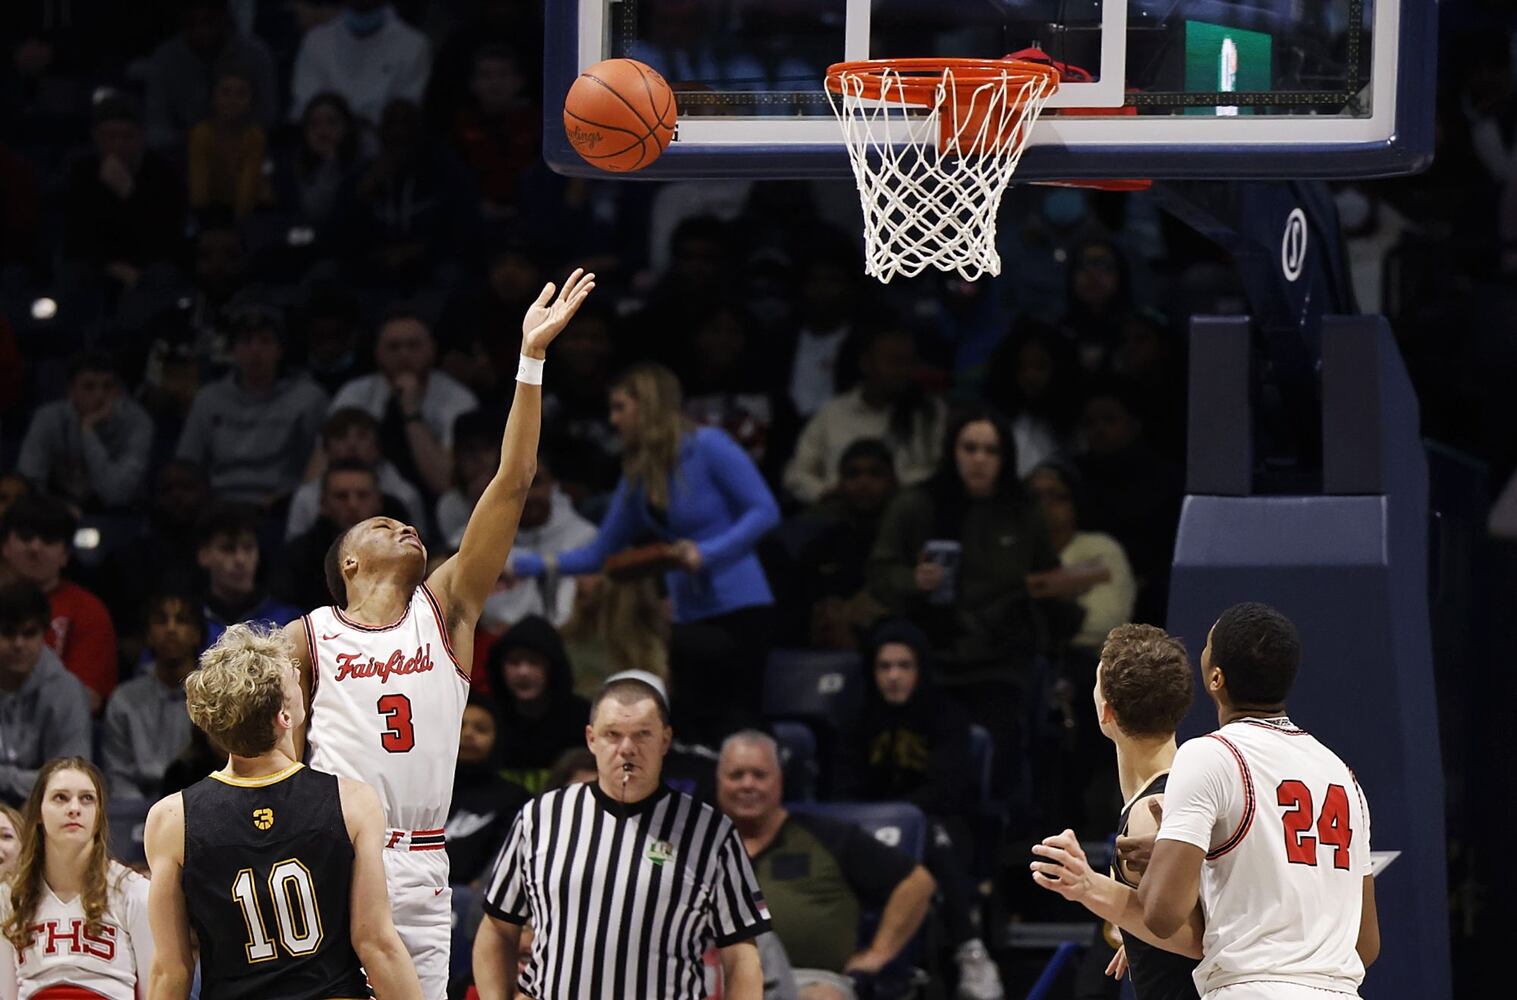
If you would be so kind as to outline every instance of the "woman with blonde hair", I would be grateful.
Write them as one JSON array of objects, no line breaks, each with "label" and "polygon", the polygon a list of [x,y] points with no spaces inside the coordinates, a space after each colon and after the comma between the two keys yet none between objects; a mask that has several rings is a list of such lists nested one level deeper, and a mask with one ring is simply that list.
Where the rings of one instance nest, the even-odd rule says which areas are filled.
[{"label": "woman with blonde hair", "polygon": [[[773,595],[755,552],[756,542],[778,523],[778,504],[748,454],[721,429],[693,426],[682,414],[682,388],[673,373],[658,364],[639,364],[627,370],[613,383],[609,397],[610,419],[623,444],[622,474],[595,539],[585,546],[546,557],[525,554],[513,559],[512,573],[532,578],[550,571],[577,576],[608,570],[612,575],[662,571],[672,602],[675,627],[698,623],[725,630],[745,654],[731,665],[729,697],[755,717],[760,707],[764,658],[772,639]],[[651,538],[659,543],[644,557],[625,550]]]},{"label": "woman with blonde hair", "polygon": [[0,997],[24,996],[36,1000],[66,1000],[83,996],[129,1000],[145,994],[154,941],[148,925],[148,880],[111,858],[103,776],[90,762],[77,756],[51,759],[42,767],[22,812],[19,852],[7,883],[0,885]]}]

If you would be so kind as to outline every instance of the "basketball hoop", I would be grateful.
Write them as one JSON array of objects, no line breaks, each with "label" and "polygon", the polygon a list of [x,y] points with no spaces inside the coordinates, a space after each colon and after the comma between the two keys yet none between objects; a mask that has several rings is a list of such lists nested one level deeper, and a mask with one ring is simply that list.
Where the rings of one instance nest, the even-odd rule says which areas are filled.
[{"label": "basketball hoop", "polygon": [[863,208],[867,273],[885,283],[898,274],[911,277],[932,266],[973,281],[985,274],[998,275],[1001,264],[995,245],[997,210],[1040,112],[1059,84],[1057,68],[1024,60],[906,58],[838,63],[828,68],[826,86],[829,99],[842,127]]}]

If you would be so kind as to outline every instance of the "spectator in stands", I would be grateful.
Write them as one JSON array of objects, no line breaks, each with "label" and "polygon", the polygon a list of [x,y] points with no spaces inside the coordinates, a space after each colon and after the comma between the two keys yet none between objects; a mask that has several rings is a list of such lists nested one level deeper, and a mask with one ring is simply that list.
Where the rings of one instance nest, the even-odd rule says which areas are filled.
[{"label": "spectator in stands", "polygon": [[25,800],[42,765],[51,758],[90,755],[91,725],[87,691],[44,642],[52,615],[45,594],[29,580],[0,585],[0,749],[0,801],[15,806]]},{"label": "spectator in stands", "polygon": [[298,312],[299,339],[305,346],[304,367],[321,388],[332,397],[347,382],[368,370],[368,353],[360,350],[358,300],[344,287],[335,283],[321,283],[314,286]]},{"label": "spectator in stands", "polygon": [[213,103],[214,68],[234,64],[242,67],[250,87],[249,101],[251,121],[266,128],[277,118],[274,62],[266,46],[256,36],[241,34],[232,22],[225,0],[180,0],[180,32],[159,46],[151,57],[146,92],[147,141],[157,148],[181,145],[194,125],[206,117]]},{"label": "spectator in stands", "polygon": [[575,577],[574,607],[561,632],[574,669],[576,694],[591,700],[610,676],[623,669],[639,670],[664,679],[669,676],[669,604],[659,593],[657,581],[647,578],[617,582],[598,574]]},{"label": "spectator in stands", "polygon": [[1105,533],[1079,530],[1082,501],[1080,474],[1064,462],[1050,462],[1039,465],[1027,480],[1030,493],[1039,501],[1053,546],[1059,554],[1061,567],[1028,575],[1028,591],[1035,597],[1052,597],[1075,601],[1083,611],[1079,631],[1069,640],[1073,647],[1085,653],[1092,667],[1111,629],[1131,621],[1136,595],[1136,584],[1124,550],[1116,540]]},{"label": "spectator in stands", "polygon": [[1184,490],[1183,471],[1160,456],[1148,442],[1130,385],[1113,380],[1095,388],[1087,398],[1082,421],[1087,450],[1074,461],[1084,483],[1088,517],[1082,518],[1082,526],[1112,535],[1126,553],[1139,586],[1134,621],[1162,622],[1167,601],[1169,572]]},{"label": "spectator in stands", "polygon": [[[504,421],[499,415],[480,409],[461,414],[455,422],[453,433],[453,487],[439,498],[435,509],[437,534],[448,548],[455,549],[459,546],[467,521],[484,489],[498,468],[500,429]],[[542,455],[539,455],[538,476],[542,475]]]},{"label": "spectator in stands", "polygon": [[446,146],[433,140],[415,102],[398,98],[385,107],[378,131],[379,150],[376,156],[359,167],[344,190],[340,204],[337,238],[348,259],[352,279],[392,297],[396,294],[418,294],[432,282],[452,281],[457,272],[453,253],[478,219],[471,179]]},{"label": "spectator in stands", "polygon": [[451,883],[473,884],[484,874],[503,843],[521,807],[532,799],[521,786],[500,776],[497,752],[497,707],[488,697],[471,692],[463,715],[459,752],[446,828]]},{"label": "spectator in stands", "polygon": [[731,225],[708,214],[685,218],[674,229],[670,238],[670,263],[648,294],[646,307],[630,322],[639,344],[638,359],[649,359],[665,365],[678,364],[686,331],[696,328],[711,314],[734,301],[740,272],[737,234]]},{"label": "spectator in stands", "polygon": [[279,569],[271,588],[276,597],[300,609],[311,609],[332,603],[325,581],[325,557],[333,542],[345,531],[364,520],[387,513],[399,520],[407,520],[408,511],[382,493],[374,466],[358,460],[340,459],[329,462],[316,484],[320,493],[318,517],[307,530],[288,539],[279,560]]},{"label": "spectator in stands", "polygon": [[192,245],[193,281],[191,287],[145,290],[144,299],[161,298],[166,291],[176,295],[176,302],[154,315],[147,325],[147,355],[139,397],[155,419],[159,434],[182,429],[197,392],[209,381],[226,374],[233,364],[228,325],[237,318],[236,297],[247,275],[247,254],[231,212],[219,208],[200,213]]},{"label": "spectator in stands", "polygon": [[785,360],[779,376],[786,384],[793,408],[802,418],[810,418],[851,381],[843,363],[844,346],[856,328],[859,287],[856,249],[851,242],[839,234],[825,235],[811,249],[811,256],[803,263],[800,287],[800,308],[794,344],[777,352]]},{"label": "spectator in stands", "polygon": [[[534,479],[526,497],[512,551],[513,555],[530,553],[543,556],[589,544],[596,536],[596,527],[576,512],[568,498],[558,489],[549,457],[540,454]],[[576,577],[555,575],[528,581],[515,581],[514,585],[488,597],[480,621],[488,630],[499,631],[531,614],[547,617],[555,626],[563,626],[574,608]],[[499,431],[483,438],[474,458],[469,457],[467,450],[460,451],[459,463],[461,472],[472,466],[476,474],[470,485],[468,505],[462,512],[465,521],[484,486],[479,480],[493,477],[499,458]],[[443,528],[450,548],[457,548],[464,526],[459,522],[454,528]],[[445,515],[448,497],[439,502],[439,519]]]},{"label": "spectator in stands", "polygon": [[[415,486],[400,475],[393,463],[384,458],[380,449],[379,422],[366,411],[353,407],[332,409],[322,427],[320,442],[324,461],[329,466],[341,463],[358,463],[373,470],[381,496],[391,498],[403,508],[404,515],[397,515],[426,534],[430,521],[425,504]],[[287,538],[292,539],[309,531],[317,522],[323,503],[323,483],[319,478],[303,482],[292,497],[285,530]],[[498,461],[499,438],[495,437],[495,452]]]},{"label": "spectator in stands", "polygon": [[[504,413],[511,403],[520,344],[518,318],[529,308],[546,281],[540,261],[541,251],[516,231],[495,239],[485,251],[484,271],[450,298],[438,328],[446,333],[446,341],[441,344],[439,367],[474,392],[486,410]],[[577,315],[570,328],[578,327],[583,321],[583,313]],[[604,399],[601,400],[601,416],[604,420]]]},{"label": "spectator in stands", "polygon": [[766,384],[762,353],[757,348],[749,316],[733,306],[720,306],[701,320],[684,341],[674,365],[686,390],[685,413],[695,424],[720,428],[736,439],[769,479],[777,477],[798,428],[786,395]]},{"label": "spectator in stands", "polygon": [[246,505],[223,502],[214,504],[202,513],[196,524],[197,561],[205,576],[205,615],[207,623],[206,645],[214,644],[229,625],[250,622],[283,626],[301,615],[301,611],[264,593],[259,583],[260,551],[258,535],[260,521],[256,510]]},{"label": "spectator in stands", "polygon": [[[928,484],[900,493],[886,511],[869,569],[871,590],[890,610],[928,624],[934,644],[959,671],[1021,672],[1038,649],[1038,628],[1026,589],[1026,575],[1059,565],[1038,506],[1026,497],[1015,475],[1014,441],[1002,417],[985,407],[971,407],[958,414],[949,426],[939,470]],[[929,542],[957,542],[957,558],[936,560]]]},{"label": "spectator in stands", "polygon": [[616,351],[611,315],[592,300],[576,315],[555,344],[555,376],[546,376],[543,427],[555,429],[556,472],[561,485],[577,504],[613,490],[619,475],[621,443],[608,418],[608,399],[616,374],[614,366]]},{"label": "spectator in stands", "polygon": [[65,256],[100,268],[122,288],[130,289],[137,284],[146,265],[174,260],[181,246],[185,208],[184,189],[173,168],[145,147],[140,111],[133,100],[116,92],[96,100],[92,113],[93,152],[78,161],[71,172],[65,199]]},{"label": "spectator in stands", "polygon": [[966,866],[971,834],[962,820],[973,776],[967,718],[962,709],[935,686],[926,634],[904,619],[888,619],[871,631],[864,661],[871,666],[871,682],[865,684],[864,707],[840,743],[832,792],[837,800],[876,802],[906,801],[919,807],[931,824],[923,860],[941,892],[941,911],[959,969],[959,997],[1003,997],[999,972],[973,927],[974,890]]},{"label": "spectator in stands", "polygon": [[184,678],[197,667],[199,651],[204,648],[207,625],[197,595],[187,590],[159,592],[147,598],[146,649],[151,658],[138,676],[119,685],[105,709],[101,764],[114,798],[138,798],[153,802],[160,796],[165,770],[187,748],[192,727],[185,709]]},{"label": "spectator in stands", "polygon": [[302,374],[286,375],[280,371],[284,353],[282,317],[271,307],[251,304],[242,308],[229,322],[235,368],[226,378],[205,387],[198,393],[177,446],[177,457],[203,465],[208,471],[212,489],[218,497],[270,507],[286,500],[298,485],[306,460],[314,445],[328,403],[323,391]]},{"label": "spectator in stands", "polygon": [[917,361],[914,335],[902,328],[886,327],[865,335],[860,361],[860,384],[822,406],[805,425],[785,473],[785,486],[795,498],[807,504],[816,502],[836,490],[840,455],[856,440],[867,438],[883,440],[893,451],[895,473],[902,485],[913,486],[930,478],[937,463],[946,417],[943,401],[928,395],[914,378]]},{"label": "spectator in stands", "polygon": [[353,379],[341,388],[332,402],[332,411],[353,406],[368,413],[378,422],[381,453],[394,462],[402,478],[420,484],[431,496],[439,496],[452,486],[452,449],[454,424],[460,414],[477,408],[477,398],[459,382],[435,368],[436,346],[429,324],[412,309],[396,309],[381,323],[374,354],[379,371]]},{"label": "spectator in stands", "polygon": [[584,747],[578,747],[564,751],[550,768],[544,791],[548,791],[565,787],[572,784],[580,784],[595,781],[598,775],[594,754]]},{"label": "spectator in stands", "polygon": [[1068,271],[1068,310],[1060,322],[1061,329],[1076,343],[1080,362],[1086,371],[1097,372],[1104,369],[1121,338],[1123,326],[1133,307],[1132,279],[1126,256],[1118,245],[1109,239],[1099,238],[1080,243],[1070,256]]},{"label": "spectator in stands", "polygon": [[234,218],[241,220],[250,214],[256,206],[268,200],[269,192],[264,172],[268,134],[253,116],[254,83],[249,69],[236,63],[223,63],[216,68],[210,113],[191,130],[189,138],[188,167],[190,208],[199,211],[215,206],[231,212]]},{"label": "spectator in stands", "polygon": [[9,471],[0,474],[0,517],[1,519],[18,500],[32,495],[34,491],[30,481],[18,471]]},{"label": "spectator in stands", "polygon": [[490,690],[500,706],[497,746],[501,772],[534,793],[541,791],[550,766],[564,750],[584,744],[590,702],[574,693],[574,675],[561,638],[548,620],[536,615],[525,618],[505,633],[491,649],[487,663]]},{"label": "spectator in stands", "polygon": [[[680,383],[662,366],[644,364],[629,369],[611,390],[611,419],[624,443],[623,475],[593,543],[546,558],[524,553],[510,561],[514,575],[537,578],[552,570],[578,576],[600,570],[609,557],[650,536],[668,543],[676,566],[665,573],[676,624],[701,622],[727,631],[743,654],[727,665],[731,697],[747,711],[756,713],[761,702],[764,660],[773,640],[773,596],[754,550],[757,543],[778,521],[778,505],[749,457],[723,432],[709,428],[692,428],[682,414]],[[661,559],[649,571],[663,568]]]},{"label": "spectator in stands", "polygon": [[1015,441],[1003,418],[989,409],[972,406],[950,422],[939,471],[929,483],[900,493],[885,513],[869,566],[870,592],[891,611],[921,623],[932,640],[942,683],[996,739],[998,791],[1008,791],[1014,769],[1009,766],[1010,748],[1021,745],[1016,722],[1022,713],[1021,692],[1030,677],[1036,655],[1046,646],[1046,623],[1027,590],[1027,574],[1055,568],[1059,563],[1037,504],[1025,495],[1016,477]]},{"label": "spectator in stands", "polygon": [[1188,368],[1185,339],[1176,333],[1166,316],[1153,309],[1141,308],[1132,313],[1123,324],[1121,342],[1112,359],[1113,367],[1132,384],[1135,404],[1142,415],[1146,440],[1168,461],[1183,464],[1185,457],[1188,392]]},{"label": "spectator in stands", "polygon": [[885,609],[868,591],[867,565],[878,535],[882,516],[898,489],[892,451],[882,440],[867,438],[854,441],[843,452],[838,462],[836,490],[816,505],[789,520],[774,536],[778,551],[765,565],[784,575],[782,585],[775,589],[787,616],[787,635],[809,637],[808,645],[821,648],[852,649],[857,645],[858,634],[881,616]]},{"label": "spectator in stands", "polygon": [[104,604],[92,593],[61,575],[68,563],[76,521],[62,501],[36,495],[16,502],[7,513],[0,531],[3,547],[0,552],[10,573],[39,587],[47,598],[51,611],[46,637],[47,644],[69,670],[86,685],[90,711],[97,715],[117,682],[117,639],[112,619]]},{"label": "spectator in stands", "polygon": [[423,97],[430,70],[430,50],[426,38],[400,18],[391,5],[381,0],[348,0],[341,16],[310,30],[303,39],[294,64],[290,118],[298,121],[312,97],[321,92],[336,92],[344,98],[356,116],[372,126],[377,124],[387,104],[399,97],[418,103]]},{"label": "spectator in stands", "polygon": [[19,857],[20,845],[20,831],[24,828],[21,814],[11,806],[0,802],[0,880],[6,879],[13,870]]},{"label": "spectator in stands", "polygon": [[[851,1000],[856,995],[851,975],[873,976],[881,971],[913,938],[927,913],[936,884],[924,867],[853,826],[825,818],[791,814],[782,806],[783,782],[776,744],[768,735],[747,730],[726,739],[718,766],[718,804],[740,833],[772,916],[773,928],[788,955],[802,1000]],[[870,908],[882,911],[871,942],[860,949],[858,935],[861,915]]]},{"label": "spectator in stands", "polygon": [[100,596],[114,610],[124,626],[117,635],[121,662],[135,663],[142,646],[141,623],[146,621],[145,596],[161,590],[192,588],[197,580],[195,521],[211,496],[204,471],[196,464],[175,459],[167,462],[155,476],[149,496],[148,518],[144,533],[111,550],[96,573]]},{"label": "spectator in stands", "polygon": [[126,507],[136,499],[146,474],[153,437],[153,422],[146,412],[123,392],[113,359],[103,353],[85,352],[71,360],[66,398],[41,406],[34,415],[21,446],[16,469],[50,493],[86,510]]},{"label": "spectator in stands", "polygon": [[309,224],[322,227],[331,219],[345,180],[357,164],[361,150],[359,128],[345,99],[339,94],[329,91],[315,94],[307,103],[301,117],[299,142],[276,161],[272,182],[276,201],[283,209],[297,214]]},{"label": "spectator in stands", "polygon": [[1081,397],[1081,370],[1072,343],[1050,325],[1024,316],[992,355],[987,370],[983,396],[1007,413],[1016,445],[1018,478],[1025,478],[1033,468],[1066,450],[1073,439]]},{"label": "spectator in stands", "polygon": [[513,217],[520,178],[538,159],[541,134],[541,111],[529,100],[516,51],[504,45],[496,44],[481,47],[474,53],[469,91],[473,101],[448,125],[462,158],[474,175],[486,216]]}]

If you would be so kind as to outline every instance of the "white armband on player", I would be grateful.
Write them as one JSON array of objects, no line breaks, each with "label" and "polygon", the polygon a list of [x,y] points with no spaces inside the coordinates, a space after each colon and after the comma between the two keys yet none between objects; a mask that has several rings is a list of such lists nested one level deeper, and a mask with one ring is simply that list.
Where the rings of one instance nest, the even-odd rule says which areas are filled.
[{"label": "white armband on player", "polygon": [[519,358],[519,364],[516,381],[526,384],[542,386],[544,367],[545,363],[544,359],[535,359],[522,354]]}]

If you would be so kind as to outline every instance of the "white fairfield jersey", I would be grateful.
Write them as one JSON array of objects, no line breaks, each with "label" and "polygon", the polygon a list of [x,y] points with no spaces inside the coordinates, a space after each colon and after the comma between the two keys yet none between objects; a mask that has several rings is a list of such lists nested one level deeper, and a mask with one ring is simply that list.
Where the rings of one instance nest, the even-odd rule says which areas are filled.
[{"label": "white fairfield jersey", "polygon": [[[135,1000],[140,976],[143,996],[152,959],[152,938],[148,923],[148,880],[113,861],[107,877],[110,887],[100,927],[89,929],[81,897],[64,902],[44,887],[35,915],[30,944],[18,955],[10,943],[0,937],[0,996],[29,1000],[56,997],[75,998],[97,996],[106,1000]],[[0,920],[11,913],[10,888],[0,885]]]},{"label": "white fairfield jersey", "polygon": [[1182,841],[1207,850],[1199,884],[1206,925],[1202,960],[1194,975],[1201,994],[1235,983],[1276,981],[1355,995],[1365,971],[1356,951],[1362,904],[1363,878],[1370,874],[1370,821],[1367,806],[1350,769],[1328,747],[1283,718],[1239,720],[1208,736],[1192,739],[1179,748],[1167,785],[1159,838]]},{"label": "white fairfield jersey", "polygon": [[426,585],[418,586],[403,617],[392,625],[379,627],[355,623],[334,607],[317,608],[305,617],[314,690],[309,724],[310,764],[316,769],[366,782],[378,792],[390,829],[435,833],[439,848],[452,793],[462,719],[470,683],[456,662],[439,606]]}]

